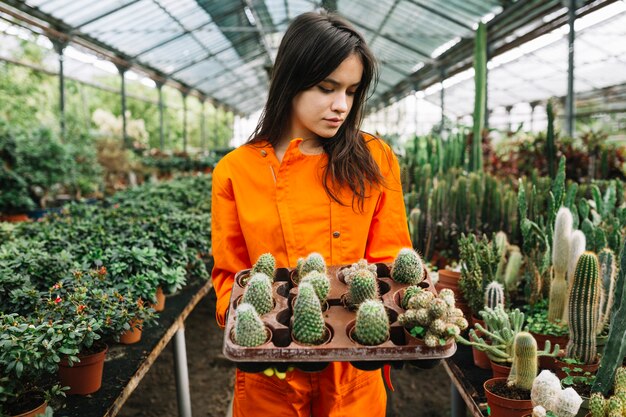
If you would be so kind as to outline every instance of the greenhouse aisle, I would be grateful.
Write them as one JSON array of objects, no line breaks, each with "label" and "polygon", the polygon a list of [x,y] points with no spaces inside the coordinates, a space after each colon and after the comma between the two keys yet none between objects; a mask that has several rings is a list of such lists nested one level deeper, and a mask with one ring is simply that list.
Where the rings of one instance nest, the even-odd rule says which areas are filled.
[{"label": "greenhouse aisle", "polygon": [[[201,301],[186,321],[186,336],[193,417],[225,417],[233,391],[234,367],[222,354],[222,332],[218,327],[214,319],[215,309],[215,294],[212,290],[205,299]],[[433,369],[416,373],[413,369],[392,370],[392,379],[395,391],[389,394],[387,417],[441,417],[449,415],[449,401],[450,381],[441,365]],[[178,415],[176,399],[176,390],[173,371],[174,363],[172,346],[169,344],[146,375],[118,415],[122,417],[174,417]],[[423,381],[428,381],[428,390],[424,389]],[[209,337],[218,333],[220,337]]]}]

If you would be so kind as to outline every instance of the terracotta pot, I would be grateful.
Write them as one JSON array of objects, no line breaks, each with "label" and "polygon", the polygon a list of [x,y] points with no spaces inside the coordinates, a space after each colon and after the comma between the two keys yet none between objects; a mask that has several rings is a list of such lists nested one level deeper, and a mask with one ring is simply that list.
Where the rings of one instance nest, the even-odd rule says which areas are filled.
[{"label": "terracotta pot", "polygon": [[[561,379],[565,378],[568,375],[561,368],[570,368],[570,376],[582,376],[586,372],[592,373],[592,375],[596,373],[599,367],[600,362],[596,357],[596,362],[592,364],[588,365],[584,364],[569,364],[561,360],[562,356],[553,359],[554,367],[553,372]],[[582,371],[574,371],[575,368],[582,369]]]},{"label": "terracotta pot", "polygon": [[138,342],[141,340],[142,330],[142,321],[134,321],[130,323],[131,329],[127,330],[120,335],[119,343],[124,344],[133,344]]},{"label": "terracotta pot", "polygon": [[492,369],[491,362],[488,356],[485,352],[479,350],[474,347],[472,347],[472,351],[474,363],[477,367],[484,369]]},{"label": "terracotta pot", "polygon": [[165,296],[161,286],[159,286],[158,288],[157,286],[156,297],[157,301],[156,304],[152,304],[151,306],[153,307],[156,312],[160,312],[164,310],[165,306]]},{"label": "terracotta pot", "polygon": [[557,336],[544,334],[540,334],[532,332],[531,333],[537,342],[538,350],[543,350],[545,347],[545,343],[548,339],[551,343],[551,348],[554,348],[555,344],[559,344],[560,349],[564,349],[569,341],[569,335]]},{"label": "terracotta pot", "polygon": [[45,411],[48,405],[48,403],[44,401],[43,404],[40,405],[36,408],[32,410],[16,415],[12,415],[9,417],[35,417],[41,414],[45,413]]},{"label": "terracotta pot", "polygon": [[105,345],[105,348],[100,352],[87,355],[78,355],[80,362],[76,363],[70,367],[66,359],[62,359],[59,364],[59,379],[62,386],[68,386],[71,388],[65,393],[72,394],[87,395],[95,392],[99,390],[101,386],[105,355],[109,347]]},{"label": "terracotta pot", "polygon": [[29,219],[28,215],[24,213],[25,214],[4,214],[0,215],[0,221],[2,221],[12,223],[16,223],[28,221]]},{"label": "terracotta pot", "polygon": [[438,275],[439,279],[436,286],[438,290],[445,288],[448,288],[453,290],[457,296],[457,299],[461,297],[460,291],[458,285],[458,283],[461,277],[461,273],[456,271],[446,270],[448,269],[443,269],[438,271]]},{"label": "terracotta pot", "polygon": [[504,378],[508,377],[509,373],[510,373],[511,367],[496,362],[490,361],[494,379],[495,378]]},{"label": "terracotta pot", "polygon": [[490,417],[522,417],[532,412],[533,406],[531,400],[515,400],[506,398],[492,393],[491,389],[495,383],[502,382],[506,382],[506,378],[493,378],[486,381],[483,386],[491,412]]}]

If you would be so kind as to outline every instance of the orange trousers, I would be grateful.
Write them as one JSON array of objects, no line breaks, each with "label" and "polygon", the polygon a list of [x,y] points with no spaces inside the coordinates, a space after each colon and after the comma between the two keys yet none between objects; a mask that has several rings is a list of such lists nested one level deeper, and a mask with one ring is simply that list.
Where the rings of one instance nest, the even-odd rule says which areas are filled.
[{"label": "orange trousers", "polygon": [[306,373],[297,369],[289,372],[284,380],[280,380],[276,376],[268,377],[262,373],[247,373],[237,370],[233,403],[233,417],[341,417],[355,416],[384,417],[386,413],[386,393],[381,371],[360,371],[346,363],[335,362],[330,364],[324,371],[313,373]]}]

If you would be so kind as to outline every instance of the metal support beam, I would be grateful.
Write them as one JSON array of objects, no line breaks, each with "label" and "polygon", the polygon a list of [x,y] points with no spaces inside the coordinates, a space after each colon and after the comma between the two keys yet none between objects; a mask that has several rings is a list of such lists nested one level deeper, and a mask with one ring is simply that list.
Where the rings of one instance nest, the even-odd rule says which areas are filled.
[{"label": "metal support beam", "polygon": [[62,42],[55,39],[51,39],[54,48],[58,55],[59,65],[59,113],[60,125],[61,137],[64,141],[66,134],[65,106],[65,85],[64,62],[64,50],[67,45],[67,42]]},{"label": "metal support beam", "polygon": [[188,93],[187,91],[182,91],[181,93],[183,101],[183,151],[185,154],[187,153],[188,133],[187,125],[188,113],[187,101]]},{"label": "metal support beam", "polygon": [[445,89],[443,84],[446,74],[445,68],[442,67],[440,70],[440,79],[441,85],[440,96],[441,116],[440,133],[442,133],[444,129],[445,113]]},{"label": "metal support beam", "polygon": [[122,125],[122,137],[125,148],[130,148],[130,141],[127,135],[127,130],[126,107],[126,94],[125,73],[128,69],[128,67],[120,65],[116,65],[117,68],[121,77],[121,103]]},{"label": "metal support beam", "polygon": [[568,80],[566,102],[566,128],[568,136],[573,138],[574,128],[574,114],[575,110],[574,101],[574,50],[575,34],[574,25],[576,18],[576,0],[569,0],[568,21],[569,26],[568,45]]},{"label": "metal support beam", "polygon": [[159,130],[160,140],[159,142],[161,151],[164,151],[165,147],[164,122],[164,110],[163,87],[163,82],[158,81],[156,84],[158,90],[159,102]]},{"label": "metal support beam", "polygon": [[374,35],[369,43],[372,44],[374,43],[376,39],[380,34],[383,28],[399,3],[399,0],[395,0],[387,12],[381,23],[375,32]]},{"label": "metal support beam", "polygon": [[259,15],[256,11],[254,6],[252,0],[245,0],[246,5],[250,11],[254,19],[254,27],[256,27],[259,32],[259,36],[263,47],[269,59],[269,63],[273,65],[275,58],[273,51],[267,40],[266,36],[267,32],[263,26]]},{"label": "metal support beam", "polygon": [[175,363],[175,378],[176,382],[179,417],[192,417],[191,403],[189,385],[188,370],[184,331],[184,327],[182,327],[175,333],[173,346]]},{"label": "metal support beam", "polygon": [[214,118],[214,143],[216,147],[219,147],[219,143],[218,139],[219,133],[218,127],[219,121],[219,116],[218,111],[219,111],[218,107],[215,103],[214,106],[214,111],[215,109]]},{"label": "metal support beam", "polygon": [[474,29],[469,25],[464,23],[437,9],[418,2],[414,0],[409,0],[409,4],[410,3],[431,13],[464,29],[472,31]]},{"label": "metal support beam", "polygon": [[201,121],[200,131],[201,135],[201,152],[207,151],[206,146],[206,110],[205,105],[206,99],[207,98],[203,97],[200,101],[201,105],[201,113],[200,117]]},{"label": "metal support beam", "polygon": [[508,105],[510,106],[506,106],[505,109],[507,117],[507,122],[506,120],[507,126],[507,132],[511,132],[512,130],[511,112],[513,107],[514,106]]}]

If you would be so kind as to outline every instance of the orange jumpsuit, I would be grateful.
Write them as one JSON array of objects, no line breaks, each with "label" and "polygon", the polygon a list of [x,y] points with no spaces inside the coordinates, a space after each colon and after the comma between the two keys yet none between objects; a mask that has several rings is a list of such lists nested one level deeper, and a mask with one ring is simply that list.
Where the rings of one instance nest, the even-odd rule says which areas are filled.
[{"label": "orange jumpsuit", "polygon": [[[365,201],[363,213],[352,210],[350,192],[342,189],[342,201],[348,204],[343,206],[329,198],[322,184],[323,167],[327,162],[327,154],[307,155],[300,152],[299,145],[302,140],[293,138],[280,164],[270,144],[244,145],[225,156],[214,169],[212,191],[212,249],[215,262],[212,277],[217,297],[217,321],[223,328],[235,273],[252,265],[261,254],[269,252],[275,256],[277,267],[294,267],[298,259],[314,252],[322,253],[328,265],[349,264],[364,258],[371,262],[392,262],[401,247],[411,247],[400,181],[399,163],[388,145],[379,139],[365,134],[366,142],[386,181],[386,186],[371,190]],[[237,371],[233,407],[234,417],[271,416],[344,416],[361,415],[373,417],[385,415],[386,395],[380,371],[360,371],[346,362],[334,362],[320,373],[307,373],[297,370],[287,373],[286,379]]]}]

